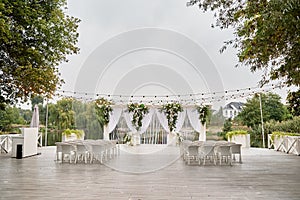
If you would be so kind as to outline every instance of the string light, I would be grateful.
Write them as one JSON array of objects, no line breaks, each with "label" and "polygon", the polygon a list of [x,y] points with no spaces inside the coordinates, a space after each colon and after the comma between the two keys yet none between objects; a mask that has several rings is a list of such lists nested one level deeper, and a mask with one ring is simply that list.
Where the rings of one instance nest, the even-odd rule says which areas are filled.
[{"label": "string light", "polygon": [[[93,93],[84,92],[68,91],[63,90],[56,93],[55,96],[59,97],[63,97],[79,99],[89,101],[95,100],[94,95],[97,98],[102,98],[109,97],[112,102],[116,104],[120,103],[129,102],[138,102],[148,104],[161,104],[171,102],[176,102],[181,103],[186,105],[198,103],[206,103],[219,102],[222,100],[226,100],[242,98],[250,96],[259,92],[266,92],[274,90],[276,88],[281,88],[283,85],[276,85],[272,84],[264,87],[265,88],[259,87],[249,87],[242,89],[228,90],[216,92],[199,93],[191,94],[161,95],[120,95]],[[157,100],[149,101],[149,98],[155,99]]]}]

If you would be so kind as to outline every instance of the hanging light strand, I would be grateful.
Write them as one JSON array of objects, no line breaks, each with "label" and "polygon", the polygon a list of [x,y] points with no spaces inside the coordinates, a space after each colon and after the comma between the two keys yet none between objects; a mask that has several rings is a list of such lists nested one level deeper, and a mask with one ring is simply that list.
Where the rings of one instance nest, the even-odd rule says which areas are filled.
[{"label": "hanging light strand", "polygon": [[156,105],[160,105],[168,103],[173,103],[175,102],[187,105],[200,104],[211,103],[215,102],[226,101],[234,99],[245,98],[259,92],[268,92],[273,90],[277,88],[282,88],[282,85],[278,84],[277,85],[271,84],[272,85],[267,85],[263,87],[251,87],[239,89],[235,89],[215,92],[207,92],[191,94],[183,94],[161,95],[131,95],[109,94],[104,94],[88,92],[67,91],[63,90],[58,90],[56,95],[57,97],[74,98],[80,100],[88,101],[92,101],[99,98],[106,98],[110,100],[116,104],[124,104],[129,102],[132,103],[140,103]]}]

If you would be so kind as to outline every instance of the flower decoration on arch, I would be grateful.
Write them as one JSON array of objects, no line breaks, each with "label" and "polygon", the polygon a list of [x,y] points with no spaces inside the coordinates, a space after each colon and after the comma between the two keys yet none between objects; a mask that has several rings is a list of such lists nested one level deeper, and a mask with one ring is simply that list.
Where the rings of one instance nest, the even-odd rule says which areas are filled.
[{"label": "flower decoration on arch", "polygon": [[205,106],[197,106],[197,109],[196,107],[198,114],[199,112],[199,119],[202,125],[203,125],[209,121],[210,115],[211,115],[209,106],[207,105],[203,105]]},{"label": "flower decoration on arch", "polygon": [[182,106],[178,103],[169,103],[167,104],[162,106],[161,111],[162,112],[166,115],[168,122],[168,126],[171,133],[176,127],[176,125],[178,118],[179,113],[183,111],[183,110]]},{"label": "flower decoration on arch", "polygon": [[133,113],[132,123],[135,128],[136,128],[138,132],[142,126],[142,121],[144,116],[149,112],[149,108],[146,105],[142,104],[134,103],[130,103],[132,104],[128,104],[127,108],[129,113]]},{"label": "flower decoration on arch", "polygon": [[97,116],[99,121],[106,125],[108,124],[110,119],[109,120],[109,115],[112,110],[113,110],[111,106],[112,104],[112,102],[104,98],[100,98],[95,101],[95,107]]}]

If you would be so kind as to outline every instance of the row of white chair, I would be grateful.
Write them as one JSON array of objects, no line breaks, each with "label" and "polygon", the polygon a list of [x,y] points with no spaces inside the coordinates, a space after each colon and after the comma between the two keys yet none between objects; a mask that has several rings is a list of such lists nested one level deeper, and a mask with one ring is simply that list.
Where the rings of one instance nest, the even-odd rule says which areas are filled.
[{"label": "row of white chair", "polygon": [[98,161],[101,163],[110,159],[117,155],[119,155],[119,148],[117,144],[117,141],[111,140],[110,141],[104,140],[73,140],[75,141],[61,142],[57,142],[56,145],[56,161],[59,161],[63,163],[67,158],[70,163],[74,162],[75,164],[79,162],[90,163],[96,162]]},{"label": "row of white chair", "polygon": [[201,142],[199,141],[195,142],[184,140],[186,141],[182,141],[181,146],[181,152],[183,156],[184,161],[188,164],[190,164],[192,160],[193,161],[197,161],[200,166],[201,164],[205,165],[207,161],[212,162],[215,166],[218,162],[221,166],[223,162],[229,165],[232,165],[232,160],[235,160],[235,155],[239,153],[239,160],[240,164],[242,162],[241,153],[241,144],[237,144],[229,142],[211,142],[213,141],[205,142]]}]

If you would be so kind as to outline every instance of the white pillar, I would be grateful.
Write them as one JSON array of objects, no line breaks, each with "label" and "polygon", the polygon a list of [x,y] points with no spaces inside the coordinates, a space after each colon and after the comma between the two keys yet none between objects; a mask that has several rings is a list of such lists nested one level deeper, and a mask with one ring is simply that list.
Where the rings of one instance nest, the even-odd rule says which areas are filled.
[{"label": "white pillar", "polygon": [[176,146],[177,140],[177,134],[174,132],[172,132],[168,134],[167,137],[167,145],[172,146]]},{"label": "white pillar", "polygon": [[132,133],[132,138],[133,146],[140,145],[140,132],[138,131],[139,132]]},{"label": "white pillar", "polygon": [[199,141],[206,141],[206,122],[203,126],[201,123],[201,126],[199,136]]},{"label": "white pillar", "polygon": [[109,132],[108,125],[104,125],[103,130],[103,139],[105,140],[109,140],[109,133],[108,130]]}]

